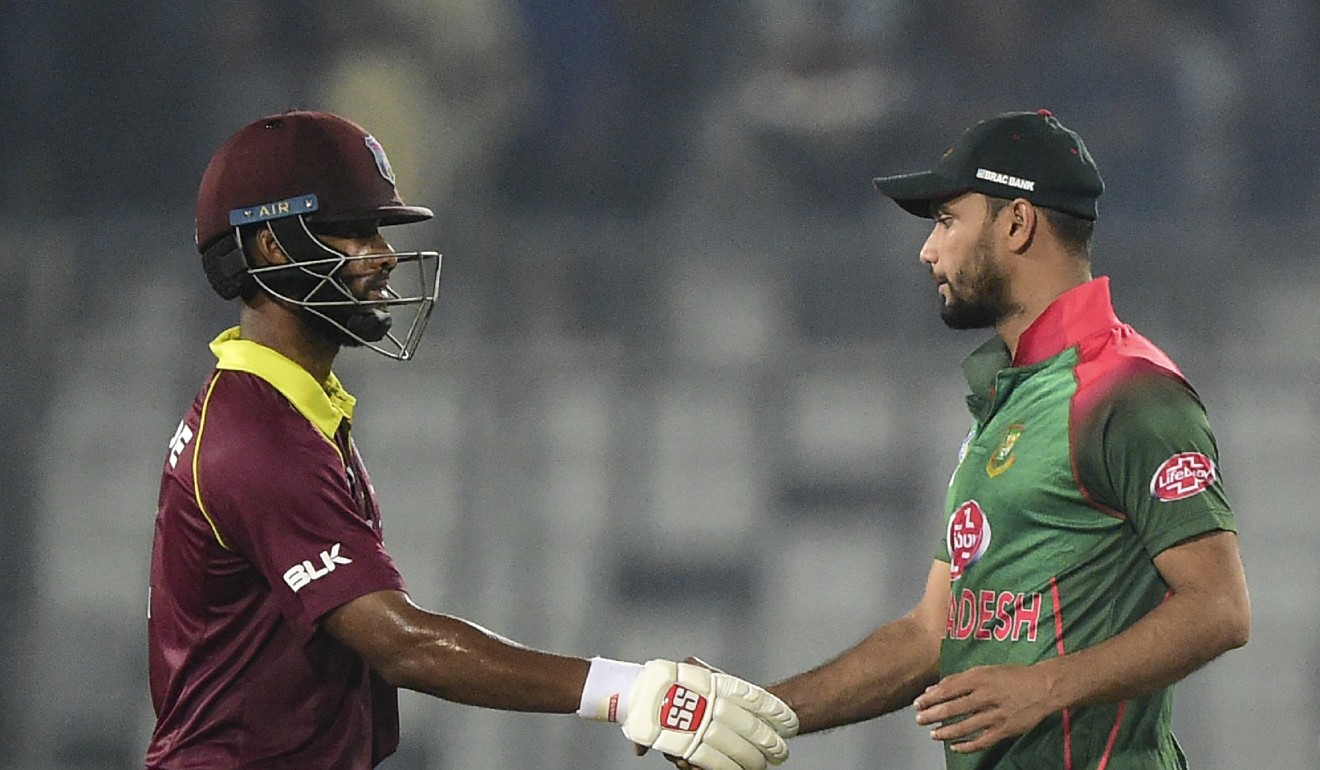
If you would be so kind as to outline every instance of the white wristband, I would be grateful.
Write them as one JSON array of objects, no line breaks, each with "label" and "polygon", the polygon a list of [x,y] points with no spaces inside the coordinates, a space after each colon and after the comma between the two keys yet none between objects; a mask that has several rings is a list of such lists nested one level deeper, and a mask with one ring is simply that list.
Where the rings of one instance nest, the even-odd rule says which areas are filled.
[{"label": "white wristband", "polygon": [[629,696],[634,683],[643,670],[643,665],[595,657],[590,660],[590,667],[583,688],[577,715],[585,719],[622,723],[627,715]]}]

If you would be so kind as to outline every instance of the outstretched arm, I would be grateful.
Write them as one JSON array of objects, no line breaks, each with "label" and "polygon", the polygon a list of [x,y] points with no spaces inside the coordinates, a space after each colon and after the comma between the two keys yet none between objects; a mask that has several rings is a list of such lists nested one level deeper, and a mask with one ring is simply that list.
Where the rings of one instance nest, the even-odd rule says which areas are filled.
[{"label": "outstretched arm", "polygon": [[867,720],[908,706],[923,689],[937,680],[940,643],[945,631],[950,593],[949,563],[935,560],[929,573],[924,594],[915,608],[906,615],[882,626],[861,642],[826,664],[768,688],[789,704],[798,715],[804,734]]},{"label": "outstretched arm", "polygon": [[327,615],[325,629],[364,658],[372,669],[392,685],[423,692],[454,702],[505,710],[568,713],[576,712],[590,663],[585,659],[558,655],[531,649],[456,617],[429,612],[417,606],[401,591],[380,591],[356,598]]},{"label": "outstretched arm", "polygon": [[797,718],[785,704],[759,687],[723,673],[690,664],[655,659],[643,665],[598,658],[588,660],[530,649],[464,620],[422,610],[404,592],[390,590],[363,595],[330,612],[323,627],[365,659],[370,667],[389,683],[461,703],[504,710],[578,714],[584,718],[619,723],[625,736],[634,742],[712,770],[758,770],[783,761],[789,753],[784,740],[797,732]]},{"label": "outstretched arm", "polygon": [[[955,752],[980,751],[1005,738],[1027,732],[1048,715],[1076,705],[1118,701],[1143,695],[1170,685],[1226,651],[1246,644],[1250,626],[1250,605],[1235,533],[1220,530],[1173,546],[1155,557],[1155,565],[1171,589],[1168,598],[1125,631],[1091,648],[1028,666],[991,666],[974,668],[945,678],[916,699],[919,724],[936,726],[931,737],[952,741]],[[966,715],[961,722],[948,721]]]}]

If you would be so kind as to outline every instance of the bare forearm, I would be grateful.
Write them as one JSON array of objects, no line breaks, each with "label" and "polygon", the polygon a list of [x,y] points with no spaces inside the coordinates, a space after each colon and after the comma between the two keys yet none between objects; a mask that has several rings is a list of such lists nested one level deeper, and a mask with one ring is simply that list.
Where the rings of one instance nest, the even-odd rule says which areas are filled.
[{"label": "bare forearm", "polygon": [[939,639],[912,617],[908,616],[881,627],[859,644],[828,663],[768,688],[791,706],[799,717],[803,734],[867,720],[908,706],[923,689],[937,679]]},{"label": "bare forearm", "polygon": [[1060,707],[1118,701],[1147,694],[1173,684],[1224,652],[1245,644],[1249,611],[1235,604],[1232,597],[1174,594],[1124,632],[1094,647],[1037,664],[1051,673]]},{"label": "bare forearm", "polygon": [[397,686],[424,692],[450,701],[504,710],[558,713],[571,713],[577,709],[589,665],[587,660],[544,652],[525,647],[458,618],[437,615],[441,619],[417,639],[411,650],[396,657],[383,676]]},{"label": "bare forearm", "polygon": [[561,713],[577,711],[590,662],[583,659],[533,650],[459,618],[423,611],[398,592],[381,592],[363,597],[327,617],[326,629],[355,649],[380,676],[393,685],[422,692],[455,702],[504,710]]}]

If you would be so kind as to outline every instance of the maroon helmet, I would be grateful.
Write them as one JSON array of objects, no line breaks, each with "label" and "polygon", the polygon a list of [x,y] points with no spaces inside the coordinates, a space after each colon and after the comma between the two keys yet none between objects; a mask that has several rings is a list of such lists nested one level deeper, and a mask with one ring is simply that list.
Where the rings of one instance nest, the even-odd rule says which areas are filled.
[{"label": "maroon helmet", "polygon": [[[354,260],[381,256],[349,257],[316,237],[317,229],[334,223],[373,222],[381,226],[419,222],[433,217],[431,209],[404,204],[397,191],[393,170],[380,143],[362,127],[337,115],[314,111],[291,111],[259,119],[236,132],[214,154],[203,176],[198,194],[195,237],[210,284],[222,298],[248,297],[260,289],[323,320],[347,336],[346,344],[364,344],[392,358],[410,359],[435,302],[439,284],[439,255],[435,252],[397,253],[398,267],[414,266],[419,289],[405,296],[390,288],[385,299],[358,298],[337,275],[342,266]],[[269,228],[292,263],[254,267],[243,249],[243,233],[256,227]],[[402,340],[391,334],[391,307],[411,305],[419,312]]]},{"label": "maroon helmet", "polygon": [[429,208],[405,205],[396,189],[394,172],[379,142],[360,126],[334,114],[310,111],[291,111],[254,121],[231,136],[213,156],[205,172],[199,190],[196,215],[196,243],[203,252],[214,241],[234,230],[234,210],[261,207],[311,195],[316,196],[317,210],[306,215],[311,222],[325,222],[378,219],[383,226],[429,220],[434,214]]}]

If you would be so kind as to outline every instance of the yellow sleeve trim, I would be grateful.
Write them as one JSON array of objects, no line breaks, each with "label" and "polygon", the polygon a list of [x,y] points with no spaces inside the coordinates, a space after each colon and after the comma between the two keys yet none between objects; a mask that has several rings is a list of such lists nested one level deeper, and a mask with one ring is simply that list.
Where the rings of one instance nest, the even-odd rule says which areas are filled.
[{"label": "yellow sleeve trim", "polygon": [[222,373],[218,370],[208,386],[201,410],[197,434],[194,444],[192,467],[195,500],[201,513],[208,523],[220,546],[226,550],[232,551],[222,537],[214,521],[208,512],[202,498],[201,485],[199,474],[199,462],[201,442],[205,428],[210,399],[217,382]]}]

